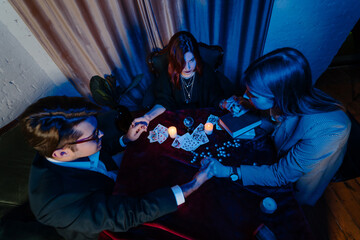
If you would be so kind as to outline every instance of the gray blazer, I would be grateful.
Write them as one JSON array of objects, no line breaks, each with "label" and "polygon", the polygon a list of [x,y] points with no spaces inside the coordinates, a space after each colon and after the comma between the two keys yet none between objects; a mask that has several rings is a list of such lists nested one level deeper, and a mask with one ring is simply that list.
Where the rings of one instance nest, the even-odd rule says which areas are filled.
[{"label": "gray blazer", "polygon": [[272,136],[280,158],[278,162],[272,165],[252,166],[242,165],[240,169],[244,186],[245,185],[281,186],[295,181],[296,198],[300,204],[305,204],[314,205],[321,196],[329,183],[341,164],[346,150],[346,144],[350,133],[351,123],[348,117],[342,110],[330,112],[288,117],[274,130]]}]

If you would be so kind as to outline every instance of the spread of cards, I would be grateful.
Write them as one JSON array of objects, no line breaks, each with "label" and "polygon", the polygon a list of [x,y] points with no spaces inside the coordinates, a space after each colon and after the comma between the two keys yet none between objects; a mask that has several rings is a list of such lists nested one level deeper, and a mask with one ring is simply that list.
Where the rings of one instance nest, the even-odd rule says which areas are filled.
[{"label": "spread of cards", "polygon": [[[178,135],[174,140],[172,144],[173,147],[178,148],[184,149],[186,151],[194,151],[200,146],[209,142],[209,140],[204,130],[204,126],[201,122],[195,129],[192,134],[188,133],[181,136]],[[168,130],[164,125],[158,124],[153,130],[149,132],[148,138],[150,141],[150,143],[157,142],[161,144],[169,137]],[[221,129],[218,125],[218,117],[211,114],[208,118],[207,122],[209,122],[216,126],[216,129],[221,130]]]}]

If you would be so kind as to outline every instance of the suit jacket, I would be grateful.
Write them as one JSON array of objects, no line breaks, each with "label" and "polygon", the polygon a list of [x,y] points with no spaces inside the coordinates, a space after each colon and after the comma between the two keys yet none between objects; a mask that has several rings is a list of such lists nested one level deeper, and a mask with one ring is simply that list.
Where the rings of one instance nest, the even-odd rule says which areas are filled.
[{"label": "suit jacket", "polygon": [[[60,234],[67,239],[97,239],[99,233],[104,230],[108,230],[118,232],[126,231],[130,228],[145,222],[151,221],[159,217],[176,210],[177,204],[171,188],[164,188],[141,197],[134,198],[116,195],[112,195],[112,191],[115,183],[112,179],[100,173],[88,170],[60,166],[50,162],[44,157],[37,155],[33,162],[30,173],[29,190],[29,194],[30,206],[37,220],[44,224],[55,227]],[[103,141],[103,147],[99,156],[109,156],[112,148],[108,148]],[[119,149],[118,140],[113,145]]]},{"label": "suit jacket", "polygon": [[300,204],[305,204],[314,205],[322,194],[341,164],[346,150],[346,144],[350,133],[351,123],[347,116],[342,110],[330,112],[288,117],[275,129],[272,136],[280,159],[278,163],[272,165],[254,166],[241,166],[241,170],[243,185],[281,186],[295,181],[296,198]]}]

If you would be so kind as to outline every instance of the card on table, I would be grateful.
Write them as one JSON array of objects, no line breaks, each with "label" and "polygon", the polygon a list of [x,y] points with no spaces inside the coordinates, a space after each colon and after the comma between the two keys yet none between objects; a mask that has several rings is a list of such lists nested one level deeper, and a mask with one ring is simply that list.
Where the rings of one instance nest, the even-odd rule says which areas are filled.
[{"label": "card on table", "polygon": [[164,126],[160,124],[158,124],[154,129],[154,131],[156,131],[161,134],[162,134],[167,137],[168,137],[168,129]]},{"label": "card on table", "polygon": [[160,143],[160,144],[164,142],[168,137],[168,132],[166,127],[160,124],[158,124],[153,130],[149,132],[149,134],[148,139],[149,139],[151,143],[156,141]]},{"label": "card on table", "polygon": [[204,131],[204,126],[201,122],[191,135],[194,140],[200,142],[198,143],[204,144],[208,142],[209,142],[209,140],[205,132]]},{"label": "card on table", "polygon": [[150,141],[150,143],[155,142],[158,140],[158,136],[157,132],[153,131],[150,131],[149,134],[148,138]]},{"label": "card on table", "polygon": [[196,140],[195,141],[189,133],[187,133],[183,135],[180,140],[181,144],[180,147],[185,150],[188,151],[192,151],[199,147],[202,144]]},{"label": "card on table", "polygon": [[223,129],[219,126],[219,122],[218,124],[219,117],[212,114],[210,114],[207,120],[207,122],[209,122],[213,124],[215,126],[217,130],[221,130]]},{"label": "card on table", "polygon": [[177,136],[176,137],[173,142],[171,146],[176,148],[180,148],[181,143],[180,142],[179,140],[180,136],[179,135]]},{"label": "card on table", "polygon": [[204,131],[204,126],[201,122],[191,135],[187,133],[181,136],[176,137],[171,145],[176,148],[181,148],[185,150],[186,151],[192,151],[196,150],[199,146],[208,142],[209,142],[209,140],[206,135]]}]

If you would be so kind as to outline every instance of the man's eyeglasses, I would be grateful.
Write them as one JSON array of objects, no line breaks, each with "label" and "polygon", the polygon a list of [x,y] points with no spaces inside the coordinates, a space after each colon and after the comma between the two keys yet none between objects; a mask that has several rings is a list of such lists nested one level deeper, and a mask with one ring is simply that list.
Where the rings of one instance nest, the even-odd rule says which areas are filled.
[{"label": "man's eyeglasses", "polygon": [[80,139],[76,141],[71,143],[67,143],[67,145],[70,145],[83,143],[93,141],[95,140],[97,144],[98,143],[100,138],[99,137],[99,130],[100,129],[96,128],[91,136],[90,136],[86,138]]}]

